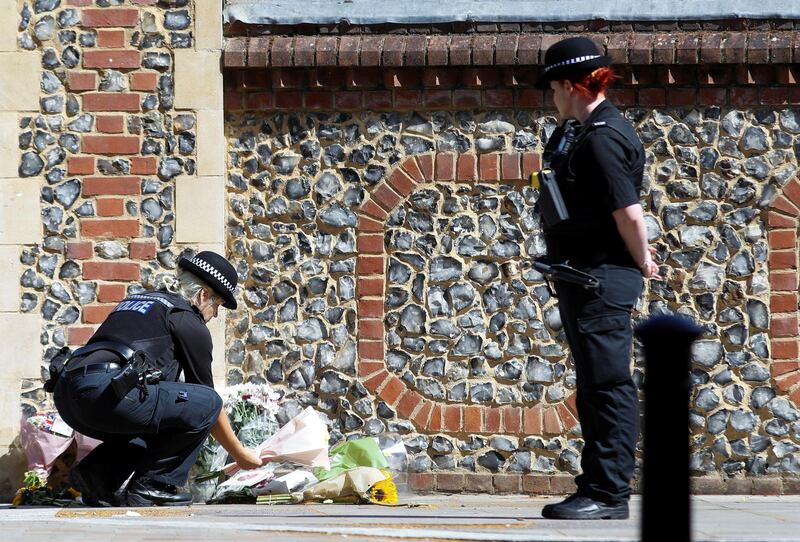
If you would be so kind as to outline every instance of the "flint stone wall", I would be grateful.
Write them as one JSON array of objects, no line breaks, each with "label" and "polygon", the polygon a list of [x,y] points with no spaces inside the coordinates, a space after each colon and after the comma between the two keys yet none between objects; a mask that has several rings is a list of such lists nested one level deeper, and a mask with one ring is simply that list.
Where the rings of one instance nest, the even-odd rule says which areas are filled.
[{"label": "flint stone wall", "polygon": [[[410,453],[410,471],[569,474],[578,472],[581,441],[573,403],[575,376],[553,297],[528,261],[544,252],[535,191],[524,183],[556,122],[551,109],[528,110],[387,112],[229,112],[226,121],[229,149],[228,204],[228,247],[242,279],[244,306],[229,323],[228,382],[267,381],[285,389],[288,400],[317,406],[335,421],[331,439],[399,432]],[[797,473],[798,413],[786,382],[774,371],[770,325],[770,239],[779,234],[793,248],[794,232],[771,233],[768,214],[777,196],[798,171],[793,147],[800,132],[797,112],[789,109],[736,110],[731,108],[651,109],[626,108],[645,146],[648,158],[643,197],[650,241],[657,247],[664,281],[650,281],[637,307],[635,322],[653,314],[678,313],[695,317],[706,330],[692,351],[692,471],[735,477]],[[634,354],[634,378],[641,387],[644,363],[637,345]]]}]

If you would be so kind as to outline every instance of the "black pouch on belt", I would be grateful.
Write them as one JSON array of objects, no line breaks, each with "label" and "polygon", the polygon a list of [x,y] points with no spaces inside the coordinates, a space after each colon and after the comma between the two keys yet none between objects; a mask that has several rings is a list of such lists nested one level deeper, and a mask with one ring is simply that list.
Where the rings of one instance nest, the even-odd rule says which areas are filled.
[{"label": "black pouch on belt", "polygon": [[129,363],[123,367],[123,369],[111,379],[111,385],[114,392],[118,399],[122,399],[134,388],[138,385],[141,377],[140,373],[135,369],[133,365]]},{"label": "black pouch on belt", "polygon": [[122,369],[122,370],[111,379],[111,385],[117,397],[121,399],[127,395],[133,388],[138,387],[142,390],[146,390],[145,385],[152,382],[148,377],[148,369],[149,365],[146,352],[142,350],[136,350]]},{"label": "black pouch on belt", "polygon": [[51,360],[48,368],[49,374],[49,379],[44,384],[44,389],[48,394],[53,392],[58,381],[61,377],[65,369],[65,365],[71,354],[71,350],[66,346],[61,348]]},{"label": "black pouch on belt", "polygon": [[540,190],[540,196],[537,203],[541,213],[545,226],[551,228],[569,219],[569,214],[553,170],[546,168],[532,174],[531,179],[531,186]]}]

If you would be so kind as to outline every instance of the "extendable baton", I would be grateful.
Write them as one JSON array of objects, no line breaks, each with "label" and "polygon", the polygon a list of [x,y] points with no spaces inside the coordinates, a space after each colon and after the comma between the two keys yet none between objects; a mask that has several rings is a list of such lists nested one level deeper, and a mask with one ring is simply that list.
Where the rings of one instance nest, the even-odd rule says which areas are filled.
[{"label": "extendable baton", "polygon": [[538,271],[547,277],[548,279],[576,284],[590,290],[596,290],[600,284],[598,279],[588,273],[579,270],[572,267],[565,263],[561,264],[549,264],[539,260],[534,260],[532,265]]}]

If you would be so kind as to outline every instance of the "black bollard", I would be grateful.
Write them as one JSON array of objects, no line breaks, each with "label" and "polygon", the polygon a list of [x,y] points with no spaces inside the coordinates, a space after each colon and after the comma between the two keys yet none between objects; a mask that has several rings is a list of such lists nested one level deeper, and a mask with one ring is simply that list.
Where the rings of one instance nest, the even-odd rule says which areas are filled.
[{"label": "black bollard", "polygon": [[642,522],[641,540],[645,542],[687,542],[691,541],[689,467],[689,394],[690,346],[703,330],[688,318],[676,316],[656,316],[638,326],[635,331],[643,344],[645,357],[645,397]]}]

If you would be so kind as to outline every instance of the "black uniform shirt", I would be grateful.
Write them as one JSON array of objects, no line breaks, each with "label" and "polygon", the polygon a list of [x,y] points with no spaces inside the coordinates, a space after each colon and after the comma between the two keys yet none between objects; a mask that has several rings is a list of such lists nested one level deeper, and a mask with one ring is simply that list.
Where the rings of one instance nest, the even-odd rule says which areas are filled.
[{"label": "black uniform shirt", "polygon": [[[570,261],[575,264],[592,266],[607,263],[637,267],[626,247],[612,215],[613,211],[638,203],[644,167],[644,151],[634,129],[607,99],[597,106],[579,129],[573,146],[567,158],[557,170],[557,179],[569,213],[570,219],[545,232],[549,260],[556,262]],[[623,131],[624,135],[601,123],[613,124],[614,128]]]},{"label": "black uniform shirt", "polygon": [[174,343],[174,355],[184,375],[185,382],[205,385],[214,388],[211,365],[212,361],[212,340],[210,332],[196,307],[192,307],[192,311],[181,311],[171,313],[169,317],[170,330]]}]

